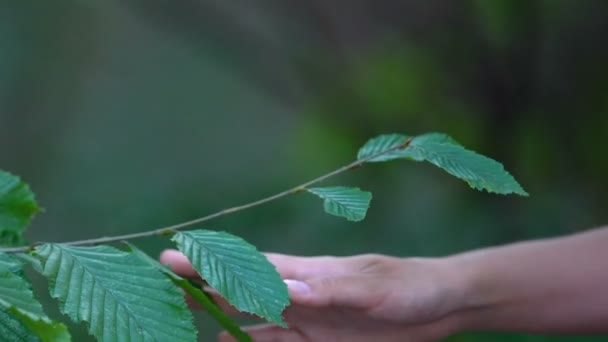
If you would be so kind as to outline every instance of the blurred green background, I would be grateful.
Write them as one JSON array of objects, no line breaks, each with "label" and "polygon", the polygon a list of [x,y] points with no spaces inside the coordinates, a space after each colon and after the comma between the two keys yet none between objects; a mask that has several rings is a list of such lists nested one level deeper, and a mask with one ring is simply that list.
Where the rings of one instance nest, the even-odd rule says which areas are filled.
[{"label": "blurred green background", "polygon": [[[427,165],[403,162],[369,166],[328,182],[335,185],[357,185],[375,194],[367,220],[356,224],[324,214],[317,199],[301,195],[209,223],[205,227],[239,234],[263,250],[305,255],[327,254],[342,255],[373,252],[404,256],[439,256],[485,246],[570,233],[608,223],[608,154],[605,147],[608,130],[608,1],[576,0],[377,1],[181,0],[70,1],[0,0],[0,167],[20,175],[31,184],[45,210],[27,233],[31,241],[59,241],[139,231],[172,224],[265,196],[314,177],[352,160],[358,147],[375,134],[395,132],[415,134],[431,131],[444,131],[471,148],[503,162],[532,196],[528,199],[496,196],[470,190],[465,184]],[[607,338],[546,337],[509,334],[470,334],[455,337],[449,341],[599,341]],[[136,243],[154,256],[171,244],[162,239],[147,239]],[[203,315],[197,314],[203,340],[210,340],[218,328]],[[41,279],[35,283],[50,312],[57,313],[56,305],[47,299]],[[90,340],[83,327],[74,327],[75,342]]]}]

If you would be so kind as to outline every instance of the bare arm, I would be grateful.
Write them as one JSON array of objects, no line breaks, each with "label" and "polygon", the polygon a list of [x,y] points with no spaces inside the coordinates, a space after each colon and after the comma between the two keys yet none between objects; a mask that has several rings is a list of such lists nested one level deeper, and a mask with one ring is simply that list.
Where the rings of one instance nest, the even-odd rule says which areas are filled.
[{"label": "bare arm", "polygon": [[608,228],[603,228],[567,237],[520,243],[512,245],[469,252],[444,259],[446,263],[460,274],[457,281],[463,292],[463,301],[462,306],[466,309],[454,314],[459,326],[457,330],[492,330],[547,333],[608,333]]},{"label": "bare arm", "polygon": [[[291,329],[283,329],[273,325],[258,325],[246,328],[256,341],[306,342],[327,340],[356,342],[370,341],[431,342],[461,331],[504,331],[567,334],[608,333],[608,227],[568,237],[535,241],[473,251],[443,258],[396,258],[380,255],[362,255],[344,258],[328,257],[301,257],[273,254],[267,255],[288,285],[292,304],[285,312],[285,318]],[[165,251],[160,260],[171,265],[177,273],[190,277],[198,277],[185,256],[176,251]],[[221,334],[220,341],[234,341],[227,334]]]}]

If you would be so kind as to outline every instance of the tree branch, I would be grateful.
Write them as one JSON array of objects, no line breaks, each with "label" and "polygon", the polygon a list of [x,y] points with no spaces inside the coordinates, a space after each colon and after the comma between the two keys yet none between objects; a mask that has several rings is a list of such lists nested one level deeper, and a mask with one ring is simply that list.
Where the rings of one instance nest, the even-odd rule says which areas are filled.
[{"label": "tree branch", "polygon": [[[65,242],[63,244],[75,246],[97,245],[100,244],[131,240],[146,237],[170,235],[177,231],[187,227],[261,205],[303,191],[308,187],[345,172],[360,167],[365,163],[378,157],[392,152],[398,150],[408,148],[412,138],[411,137],[404,142],[400,144],[392,146],[384,150],[365,158],[359,159],[328,173],[289,189],[267,197],[245,204],[221,210],[211,214],[188,221],[173,225],[142,232],[113,236]],[[16,247],[0,249],[0,253],[23,253],[32,251],[39,245],[46,243],[42,242],[31,246]]]}]

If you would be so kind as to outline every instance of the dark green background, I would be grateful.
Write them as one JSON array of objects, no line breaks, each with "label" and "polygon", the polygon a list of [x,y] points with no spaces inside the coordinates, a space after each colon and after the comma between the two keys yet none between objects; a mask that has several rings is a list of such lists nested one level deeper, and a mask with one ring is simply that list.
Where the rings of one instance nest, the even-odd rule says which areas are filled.
[{"label": "dark green background", "polygon": [[[263,250],[306,255],[327,254],[344,255],[373,252],[404,256],[438,256],[512,241],[558,235],[595,227],[608,223],[608,154],[605,147],[608,130],[608,1],[575,0],[379,1],[185,0],[70,1],[0,0],[0,167],[22,176],[31,184],[45,210],[27,233],[31,241],[59,241],[133,232],[180,222],[282,190],[353,160],[358,147],[375,134],[394,132],[416,134],[431,131],[444,131],[471,148],[502,161],[532,195],[529,199],[495,196],[470,190],[465,184],[429,166],[405,163],[375,164],[326,183],[359,186],[375,194],[367,220],[356,224],[323,214],[319,201],[302,195],[209,223],[203,227],[226,230],[242,236]],[[599,341],[607,338],[558,338],[492,334],[459,336],[450,341]],[[160,238],[136,242],[153,255],[171,244]],[[204,341],[218,328],[202,315],[198,315]],[[75,341],[88,340],[82,328],[74,329]],[[56,313],[56,304],[48,304],[48,310]]]}]

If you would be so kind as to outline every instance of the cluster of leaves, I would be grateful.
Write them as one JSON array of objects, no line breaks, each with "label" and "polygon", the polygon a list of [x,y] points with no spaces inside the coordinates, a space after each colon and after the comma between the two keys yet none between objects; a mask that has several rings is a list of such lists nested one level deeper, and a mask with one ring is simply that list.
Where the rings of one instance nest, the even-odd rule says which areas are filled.
[{"label": "cluster of leaves", "polygon": [[[30,284],[24,275],[23,268],[27,263],[48,279],[50,295],[58,300],[61,312],[75,322],[87,322],[89,333],[101,341],[195,341],[197,337],[192,316],[185,302],[180,288],[193,297],[225,328],[240,341],[250,341],[249,337],[219,309],[201,288],[178,276],[134,246],[126,243],[120,248],[105,245],[84,247],[79,241],[70,243],[47,243],[20,249],[0,250],[0,339],[4,341],[71,341],[70,335],[66,326],[47,317],[41,305],[34,297]],[[178,249],[186,255],[195,269],[209,285],[238,310],[252,314],[285,327],[281,312],[289,305],[287,288],[273,266],[255,247],[238,237],[225,232],[209,230],[193,230],[181,232],[170,232]],[[370,140],[361,148],[354,163],[331,174],[336,174],[366,163],[403,159],[429,162],[445,170],[450,174],[467,182],[472,188],[500,194],[528,195],[500,163],[466,149],[445,134],[431,133],[415,137],[397,134],[383,135]],[[13,175],[0,170],[0,246],[24,246],[23,232],[39,209],[29,186]],[[355,221],[364,220],[372,197],[372,193],[349,187],[305,187],[289,193],[307,192],[322,199],[326,213]]]}]

